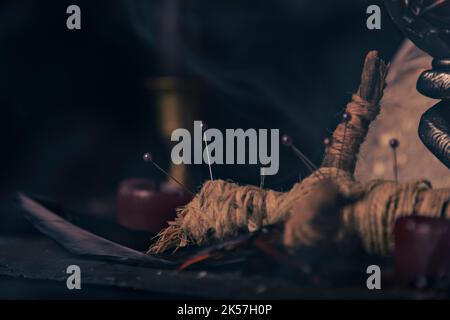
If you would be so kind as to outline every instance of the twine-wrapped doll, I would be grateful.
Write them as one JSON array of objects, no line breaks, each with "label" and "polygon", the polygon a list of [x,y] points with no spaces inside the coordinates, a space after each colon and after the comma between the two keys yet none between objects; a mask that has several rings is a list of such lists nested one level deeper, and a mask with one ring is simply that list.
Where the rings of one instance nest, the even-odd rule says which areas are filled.
[{"label": "twine-wrapped doll", "polygon": [[175,220],[169,222],[169,226],[158,234],[158,239],[149,249],[150,255],[176,249],[192,244],[199,245],[232,236],[243,230],[251,232],[272,224],[284,222],[283,242],[286,246],[295,248],[300,246],[341,241],[351,234],[358,234],[367,253],[388,254],[393,251],[393,231],[395,220],[402,216],[416,215],[432,217],[450,217],[450,209],[447,204],[450,199],[450,189],[433,189],[426,180],[400,184],[395,181],[376,180],[363,184],[355,180],[353,176],[360,147],[366,136],[371,122],[375,119],[380,111],[380,101],[382,97],[388,68],[376,51],[371,51],[366,58],[359,88],[347,105],[343,118],[343,122],[338,125],[326,147],[325,154],[321,167],[304,180],[294,185],[290,191],[283,193],[251,186],[242,186],[221,180],[207,181],[191,202],[179,210]]}]

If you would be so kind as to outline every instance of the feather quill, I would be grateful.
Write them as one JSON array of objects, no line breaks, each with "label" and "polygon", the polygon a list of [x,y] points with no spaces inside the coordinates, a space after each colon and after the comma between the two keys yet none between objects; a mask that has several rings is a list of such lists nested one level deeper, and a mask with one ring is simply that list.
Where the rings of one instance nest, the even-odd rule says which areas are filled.
[{"label": "feather quill", "polygon": [[70,252],[74,254],[89,258],[93,258],[136,265],[155,267],[172,267],[176,264],[167,260],[153,257],[103,238],[85,230],[69,222],[46,208],[26,195],[19,193],[19,200],[22,207],[24,215],[36,229],[48,236]]}]

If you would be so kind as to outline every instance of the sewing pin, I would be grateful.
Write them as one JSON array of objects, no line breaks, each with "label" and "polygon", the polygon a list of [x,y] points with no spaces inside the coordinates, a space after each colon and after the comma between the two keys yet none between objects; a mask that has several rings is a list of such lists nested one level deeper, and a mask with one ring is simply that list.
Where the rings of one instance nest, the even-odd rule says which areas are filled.
[{"label": "sewing pin", "polygon": [[339,155],[337,172],[336,173],[336,178],[337,178],[339,173],[339,169],[341,169],[342,165],[341,161],[344,145],[346,142],[346,136],[348,125],[348,124],[351,120],[352,117],[350,113],[348,112],[344,112],[344,113],[342,116],[342,120],[345,124],[344,129],[343,136],[341,144],[341,149]]},{"label": "sewing pin", "polygon": [[331,148],[332,143],[332,139],[328,137],[324,139],[323,143],[325,147],[326,151],[330,146]]},{"label": "sewing pin", "polygon": [[396,149],[398,148],[400,143],[399,142],[397,139],[394,138],[389,141],[389,144],[393,152],[393,170],[396,183],[398,183],[398,168],[397,157],[397,153]]},{"label": "sewing pin", "polygon": [[[323,142],[325,149],[325,153],[327,153],[328,149],[331,147],[332,143],[332,138],[328,137],[324,139]],[[331,176],[331,173],[330,174]]]},{"label": "sewing pin", "polygon": [[[282,144],[286,146],[291,148],[294,153],[303,163],[306,167],[311,173],[317,172],[317,168],[312,161],[311,161],[293,144],[293,140],[292,139],[289,135],[285,134],[282,137]],[[319,172],[318,171],[319,175],[324,176]]]},{"label": "sewing pin", "polygon": [[261,189],[264,188],[265,176],[265,170],[264,172],[265,168],[263,167],[261,168],[260,181],[260,187]]},{"label": "sewing pin", "polygon": [[195,193],[188,188],[178,180],[174,177],[172,176],[166,171],[153,161],[153,157],[152,154],[147,152],[143,155],[143,159],[145,162],[149,162],[153,164],[156,168],[169,178],[173,180],[175,182],[180,186],[190,193],[191,195],[195,196]]},{"label": "sewing pin", "polygon": [[206,132],[207,128],[208,128],[206,123],[202,121],[201,126],[203,133],[203,139],[205,144],[205,148],[206,150],[208,163],[210,178],[211,181],[214,181],[212,171],[211,165],[210,156],[209,150],[206,137]]}]

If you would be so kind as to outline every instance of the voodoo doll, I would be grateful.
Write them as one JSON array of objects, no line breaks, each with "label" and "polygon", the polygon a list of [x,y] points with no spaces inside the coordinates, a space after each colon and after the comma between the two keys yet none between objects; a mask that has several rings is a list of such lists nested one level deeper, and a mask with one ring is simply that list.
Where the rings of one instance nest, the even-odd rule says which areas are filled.
[{"label": "voodoo doll", "polygon": [[[169,226],[158,234],[158,239],[149,249],[150,255],[193,245],[206,244],[214,240],[222,240],[244,230],[252,232],[265,226],[284,222],[283,244],[293,248],[330,242],[340,242],[350,235],[358,235],[367,253],[388,254],[393,251],[393,230],[396,219],[403,216],[415,215],[450,218],[450,207],[446,205],[450,200],[450,189],[432,189],[431,184],[424,180],[401,184],[395,181],[376,180],[363,184],[355,180],[353,175],[358,156],[360,146],[369,130],[369,126],[379,113],[388,67],[375,50],[366,57],[359,88],[347,105],[342,121],[326,144],[325,154],[321,167],[304,180],[294,185],[290,191],[283,193],[248,185],[244,186],[221,180],[207,181],[191,202],[179,209],[177,216],[174,221],[169,221]],[[396,141],[391,145],[395,147]]]}]

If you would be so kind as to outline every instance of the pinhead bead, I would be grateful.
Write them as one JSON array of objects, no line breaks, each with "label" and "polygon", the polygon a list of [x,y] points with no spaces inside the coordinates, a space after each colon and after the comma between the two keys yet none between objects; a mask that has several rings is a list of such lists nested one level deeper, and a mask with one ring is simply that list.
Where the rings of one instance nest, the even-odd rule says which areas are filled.
[{"label": "pinhead bead", "polygon": [[287,146],[291,146],[293,144],[293,140],[292,139],[289,135],[286,134],[282,136],[282,140],[281,140],[283,145]]},{"label": "pinhead bead", "polygon": [[394,138],[390,140],[389,143],[390,147],[394,149],[398,148],[399,146],[399,140]]},{"label": "pinhead bead", "polygon": [[327,138],[324,139],[323,143],[325,147],[330,147],[332,143],[332,139],[327,137]]},{"label": "pinhead bead", "polygon": [[349,112],[345,112],[342,116],[342,120],[345,122],[349,122],[350,121],[352,117],[350,113]]},{"label": "pinhead bead", "polygon": [[150,153],[145,153],[143,156],[143,160],[146,162],[151,162],[152,160],[152,154]]}]

